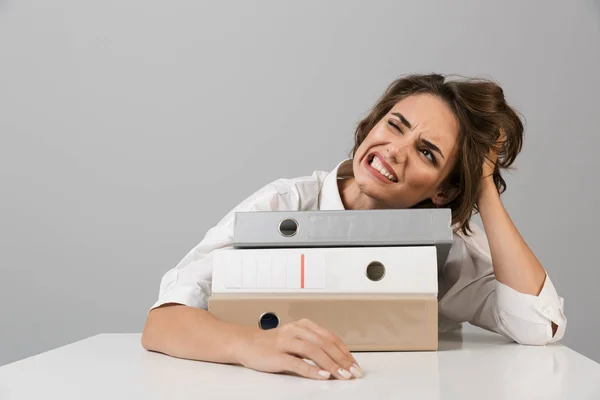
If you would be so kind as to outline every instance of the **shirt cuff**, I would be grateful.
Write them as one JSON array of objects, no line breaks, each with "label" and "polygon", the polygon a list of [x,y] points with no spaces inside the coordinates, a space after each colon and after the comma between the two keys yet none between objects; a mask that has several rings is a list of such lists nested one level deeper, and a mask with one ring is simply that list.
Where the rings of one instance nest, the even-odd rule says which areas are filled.
[{"label": "shirt cuff", "polygon": [[[559,296],[548,275],[546,275],[545,281],[542,289],[538,296],[521,293],[496,280],[497,305],[500,312],[533,324],[546,324],[548,327],[548,342],[554,342],[563,337],[566,326],[566,318],[564,314],[564,299]],[[552,321],[558,326],[556,333],[552,336]]]},{"label": "shirt cuff", "polygon": [[185,287],[179,286],[161,294],[159,298],[150,309],[149,311],[155,308],[168,303],[175,303],[184,305],[195,308],[208,309],[208,306],[200,287]]}]

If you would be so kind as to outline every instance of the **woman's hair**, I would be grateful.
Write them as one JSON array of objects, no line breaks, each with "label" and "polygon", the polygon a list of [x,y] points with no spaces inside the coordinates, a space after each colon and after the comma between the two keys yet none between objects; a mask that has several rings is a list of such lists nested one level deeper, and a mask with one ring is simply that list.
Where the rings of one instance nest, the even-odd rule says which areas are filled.
[{"label": "woman's hair", "polygon": [[[360,145],[374,126],[402,99],[415,94],[430,94],[438,97],[446,102],[459,122],[458,152],[453,167],[443,183],[444,187],[458,189],[459,193],[452,201],[444,206],[452,209],[452,223],[466,235],[471,231],[469,223],[473,211],[479,212],[476,202],[483,172],[483,162],[494,145],[498,150],[498,157],[493,174],[493,180],[500,194],[506,190],[506,183],[499,171],[509,168],[521,150],[523,139],[523,125],[517,113],[507,104],[501,87],[492,81],[481,79],[446,80],[445,76],[438,74],[429,75],[412,75],[400,78],[391,83],[382,96],[364,119],[360,121],[355,132],[355,143],[351,154],[353,158]],[[430,199],[426,199],[412,208],[436,208]],[[501,131],[504,135],[499,142]]]}]

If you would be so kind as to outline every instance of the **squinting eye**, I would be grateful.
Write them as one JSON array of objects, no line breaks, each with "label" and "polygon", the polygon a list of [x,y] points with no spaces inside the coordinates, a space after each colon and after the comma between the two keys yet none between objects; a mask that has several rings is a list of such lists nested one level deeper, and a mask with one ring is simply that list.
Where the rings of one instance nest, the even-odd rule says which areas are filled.
[{"label": "squinting eye", "polygon": [[394,122],[393,124],[392,120],[389,120],[388,123],[391,127],[395,129],[401,133],[402,133],[402,131],[399,126],[397,126]]},{"label": "squinting eye", "polygon": [[421,151],[425,156],[429,158],[431,162],[435,164],[436,160],[434,156],[429,150],[425,149],[421,150]]}]

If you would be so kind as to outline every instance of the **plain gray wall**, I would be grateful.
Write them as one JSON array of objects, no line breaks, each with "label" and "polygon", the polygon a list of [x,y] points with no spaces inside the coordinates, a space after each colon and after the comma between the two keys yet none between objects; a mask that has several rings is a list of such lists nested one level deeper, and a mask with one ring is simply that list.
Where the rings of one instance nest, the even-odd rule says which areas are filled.
[{"label": "plain gray wall", "polygon": [[227,211],[260,187],[276,178],[306,175],[316,169],[329,170],[350,151],[354,126],[391,81],[403,73],[438,72],[494,78],[504,87],[507,98],[527,119],[525,147],[508,182],[504,203],[524,238],[544,265],[565,302],[569,325],[563,343],[600,362],[600,314],[597,310],[598,281],[599,177],[600,7],[598,1],[411,2],[385,1],[234,2],[121,0],[91,2],[75,0],[0,1],[0,157],[1,210],[0,257],[0,365],[102,332],[141,332],[148,308],[156,299],[161,275],[176,264]]}]

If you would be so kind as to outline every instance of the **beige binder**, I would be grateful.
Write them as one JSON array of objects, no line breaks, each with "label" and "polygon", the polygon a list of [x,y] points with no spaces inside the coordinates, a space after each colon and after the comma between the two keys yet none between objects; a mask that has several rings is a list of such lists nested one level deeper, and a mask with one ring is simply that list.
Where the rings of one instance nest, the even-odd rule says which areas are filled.
[{"label": "beige binder", "polygon": [[208,310],[218,319],[239,325],[256,326],[266,329],[272,328],[303,318],[307,318],[338,335],[351,351],[417,351],[438,350],[438,305],[436,296],[395,294],[355,294],[349,295],[323,294],[214,294],[209,299]]}]

